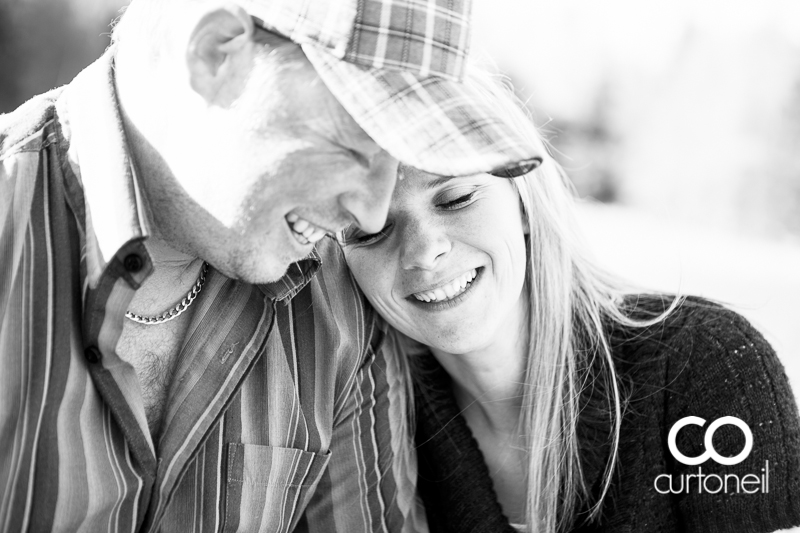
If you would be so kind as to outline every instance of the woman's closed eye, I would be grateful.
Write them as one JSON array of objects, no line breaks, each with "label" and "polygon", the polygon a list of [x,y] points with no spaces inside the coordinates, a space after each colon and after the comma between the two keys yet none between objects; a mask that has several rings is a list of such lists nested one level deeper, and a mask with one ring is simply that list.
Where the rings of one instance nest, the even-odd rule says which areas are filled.
[{"label": "woman's closed eye", "polygon": [[436,197],[435,202],[436,207],[447,210],[453,210],[460,209],[469,205],[474,201],[476,195],[477,189],[472,189],[466,192],[462,189],[456,189],[454,190],[446,191]]},{"label": "woman's closed eye", "polygon": [[[481,187],[465,187],[456,187],[443,191],[434,197],[433,202],[435,208],[446,211],[454,211],[465,208],[474,202],[479,197],[478,193]],[[341,247],[354,246],[368,246],[376,244],[380,242],[390,234],[393,224],[389,223],[380,231],[376,233],[365,233],[357,225],[352,225],[337,234],[337,239]]]}]

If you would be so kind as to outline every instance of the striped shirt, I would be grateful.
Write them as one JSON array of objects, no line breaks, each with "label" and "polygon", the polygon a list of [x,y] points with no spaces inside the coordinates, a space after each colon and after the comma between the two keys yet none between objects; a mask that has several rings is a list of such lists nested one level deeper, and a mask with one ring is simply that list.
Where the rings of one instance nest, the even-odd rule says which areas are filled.
[{"label": "striped shirt", "polygon": [[314,531],[337,532],[428,530],[415,494],[416,464],[405,424],[408,381],[397,360],[379,349],[383,338],[374,315],[350,279],[338,248],[326,238],[313,255],[292,266],[281,281],[259,287],[235,281],[210,268],[181,350],[169,389],[162,430],[155,442],[148,429],[139,383],[134,368],[115,353],[128,303],[153,270],[144,243],[149,233],[147,207],[128,156],[114,89],[113,49],[78,76],[69,86],[38,96],[0,121],[0,531],[182,531]]}]

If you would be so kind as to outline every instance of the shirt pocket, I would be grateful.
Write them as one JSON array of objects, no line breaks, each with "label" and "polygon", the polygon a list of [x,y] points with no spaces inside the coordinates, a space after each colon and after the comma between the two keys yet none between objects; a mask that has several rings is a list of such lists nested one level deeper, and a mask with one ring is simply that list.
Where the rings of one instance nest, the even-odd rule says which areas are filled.
[{"label": "shirt pocket", "polygon": [[283,448],[260,445],[232,443],[228,445],[228,466],[224,532],[283,532],[293,530],[310,499],[330,459],[330,451],[321,454],[290,448]]}]

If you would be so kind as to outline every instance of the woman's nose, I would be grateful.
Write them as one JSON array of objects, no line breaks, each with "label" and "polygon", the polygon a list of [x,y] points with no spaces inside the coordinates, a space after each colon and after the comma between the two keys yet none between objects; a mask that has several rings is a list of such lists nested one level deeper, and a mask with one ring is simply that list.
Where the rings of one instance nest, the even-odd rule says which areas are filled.
[{"label": "woman's nose", "polygon": [[418,222],[407,226],[402,230],[400,248],[400,258],[402,268],[408,270],[418,269],[423,270],[430,270],[435,268],[443,257],[447,256],[453,245],[443,230],[436,222],[416,221]]},{"label": "woman's nose", "polygon": [[385,224],[393,191],[396,181],[399,162],[387,152],[383,151],[375,156],[369,169],[362,177],[354,189],[341,196],[339,200],[340,205],[348,212],[358,226],[366,233],[376,233],[382,230]]}]

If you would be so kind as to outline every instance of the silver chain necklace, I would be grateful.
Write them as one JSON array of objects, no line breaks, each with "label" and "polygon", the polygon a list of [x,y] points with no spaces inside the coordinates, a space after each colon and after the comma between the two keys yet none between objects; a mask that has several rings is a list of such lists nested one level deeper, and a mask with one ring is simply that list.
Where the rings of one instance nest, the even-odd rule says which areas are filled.
[{"label": "silver chain necklace", "polygon": [[205,277],[207,273],[208,264],[204,261],[203,263],[199,277],[194,285],[185,298],[175,306],[158,316],[145,316],[133,314],[129,311],[125,313],[125,317],[135,322],[146,325],[155,325],[167,322],[176,318],[188,309],[201,291],[205,281]]}]

